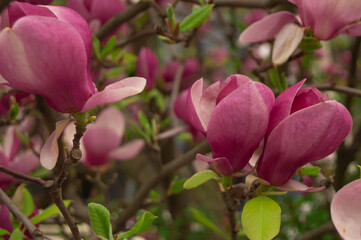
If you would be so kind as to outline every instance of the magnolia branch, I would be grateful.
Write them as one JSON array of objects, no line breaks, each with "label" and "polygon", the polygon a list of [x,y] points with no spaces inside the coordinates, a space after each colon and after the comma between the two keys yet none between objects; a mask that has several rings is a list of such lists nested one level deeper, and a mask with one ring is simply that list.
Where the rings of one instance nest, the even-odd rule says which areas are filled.
[{"label": "magnolia branch", "polygon": [[9,210],[13,213],[13,215],[23,223],[26,228],[34,238],[36,240],[43,240],[44,238],[42,235],[42,233],[29,219],[12,201],[0,187],[0,201],[7,206]]},{"label": "magnolia branch", "polygon": [[328,90],[343,93],[347,95],[361,98],[361,90],[345,86],[340,86],[332,84],[321,84],[319,85],[315,85],[316,88],[322,91],[324,91]]},{"label": "magnolia branch", "polygon": [[14,0],[4,0],[0,1],[0,13],[1,15],[2,11]]},{"label": "magnolia branch", "polygon": [[148,181],[142,185],[142,186],[130,204],[113,223],[114,231],[121,229],[125,224],[127,220],[134,216],[134,215],[140,208],[152,189],[160,182],[174,172],[184,166],[192,162],[194,158],[197,153],[206,153],[210,151],[210,148],[207,142],[203,142],[187,152],[183,156],[179,157],[168,163],[163,166],[161,171]]}]

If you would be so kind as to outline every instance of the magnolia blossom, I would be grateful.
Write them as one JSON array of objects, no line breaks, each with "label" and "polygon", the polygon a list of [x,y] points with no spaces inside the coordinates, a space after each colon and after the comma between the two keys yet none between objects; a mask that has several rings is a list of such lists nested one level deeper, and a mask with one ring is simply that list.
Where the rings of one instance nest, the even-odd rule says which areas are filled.
[{"label": "magnolia blossom", "polygon": [[354,36],[361,36],[361,2],[358,0],[288,0],[297,5],[300,15],[300,19],[290,12],[282,11],[267,16],[251,25],[240,35],[239,40],[246,43],[261,42],[272,38],[276,35],[274,46],[272,60],[275,65],[284,63],[300,43],[303,37],[303,33],[305,28],[311,29],[314,37],[320,40],[329,40],[337,36],[342,33],[344,33]]},{"label": "magnolia blossom", "polygon": [[336,194],[332,200],[331,205],[331,215],[333,223],[341,237],[345,240],[357,240],[361,239],[361,216],[360,212],[361,206],[361,178],[348,184],[339,190]]},{"label": "magnolia blossom", "polygon": [[143,47],[138,54],[138,57],[136,62],[136,66],[137,74],[142,77],[143,77],[147,80],[146,89],[150,90],[150,89],[154,88],[156,84],[156,80],[158,73],[158,59],[154,52],[149,48],[147,48]]},{"label": "magnolia blossom", "polygon": [[254,82],[245,76],[241,75],[232,75],[224,81],[218,81],[207,88],[203,91],[203,79],[196,81],[191,88],[188,94],[187,109],[189,122],[197,129],[205,135],[212,149],[213,158],[211,159],[199,154],[197,155],[197,159],[208,162],[224,175],[230,175],[239,171],[244,168],[259,145],[266,133],[270,114],[274,100],[274,96],[271,90],[266,86],[258,82]]},{"label": "magnolia blossom", "polygon": [[0,65],[1,83],[23,91],[43,96],[49,105],[57,111],[65,113],[86,112],[101,104],[119,101],[124,98],[141,92],[145,85],[145,79],[136,77],[126,79],[107,86],[102,92],[98,92],[90,76],[90,61],[92,46],[92,39],[89,26],[81,16],[71,9],[59,6],[36,6],[25,3],[13,2],[2,16],[1,25],[3,29],[0,34]]},{"label": "magnolia blossom", "polygon": [[[12,127],[7,128],[4,137],[4,141],[2,146],[0,146],[0,165],[21,173],[27,174],[33,171],[38,167],[39,163],[39,159],[30,149],[21,153],[21,143],[16,133],[16,130],[14,126],[10,126]],[[8,186],[11,182],[17,181],[9,175],[0,172],[0,186],[4,188]]]},{"label": "magnolia blossom", "polygon": [[[81,161],[90,166],[99,166],[107,164],[112,160],[127,160],[135,157],[141,150],[144,146],[144,141],[141,139],[134,140],[120,146],[125,129],[125,119],[122,113],[116,107],[108,107],[100,113],[96,119],[95,123],[89,125],[81,141],[82,159]],[[65,139],[70,149],[72,146],[72,141],[75,131],[75,126],[73,124],[68,126],[64,133]]]},{"label": "magnolia blossom", "polygon": [[[185,81],[189,78],[196,75],[199,71],[200,70],[200,66],[198,60],[195,58],[187,58],[184,62],[184,67],[183,72],[181,78],[183,84],[180,85],[185,85],[184,82]],[[163,78],[165,82],[170,83],[174,81],[175,79],[176,74],[180,65],[180,62],[176,60],[172,60],[172,61],[167,62],[163,73]],[[187,86],[182,86],[185,87]]]},{"label": "magnolia blossom", "polygon": [[333,100],[329,100],[328,95],[324,98],[319,90],[315,88],[300,88],[305,81],[305,79],[283,92],[277,97],[273,106],[267,131],[265,137],[263,150],[257,165],[257,172],[258,176],[275,186],[281,186],[288,183],[299,167],[303,166],[312,161],[319,160],[333,153],[342,142],[350,133],[352,126],[352,119],[350,114],[346,108],[341,104]]},{"label": "magnolia blossom", "polygon": [[25,2],[38,5],[45,5],[49,4],[54,0],[16,0],[20,2]]}]

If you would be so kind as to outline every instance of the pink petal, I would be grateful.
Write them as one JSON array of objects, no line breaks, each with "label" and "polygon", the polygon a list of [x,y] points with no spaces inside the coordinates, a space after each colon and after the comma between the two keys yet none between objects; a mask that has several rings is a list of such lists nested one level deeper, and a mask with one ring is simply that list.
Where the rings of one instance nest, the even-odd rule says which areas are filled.
[{"label": "pink petal", "polygon": [[212,148],[213,158],[225,157],[229,160],[235,172],[242,170],[246,165],[254,152],[258,147],[266,132],[269,119],[269,110],[256,86],[252,81],[240,87],[225,98],[217,105],[213,112],[208,126],[207,139]]},{"label": "pink petal", "polygon": [[28,174],[35,170],[36,170],[39,165],[39,158],[30,150],[29,150],[24,153],[16,157],[11,165],[11,169],[25,174]]},{"label": "pink petal", "polygon": [[338,232],[342,238],[346,240],[361,239],[361,216],[360,212],[361,206],[361,178],[348,184],[339,190],[334,197],[331,203],[331,214],[332,220]]},{"label": "pink petal", "polygon": [[94,94],[88,100],[85,104],[81,112],[86,112],[102,104],[108,103],[112,103],[117,102],[127,97],[132,96],[139,93],[144,89],[146,82],[145,78],[135,77],[130,77],[109,85],[102,91]]},{"label": "pink petal", "polygon": [[109,106],[100,113],[93,124],[88,127],[91,128],[96,128],[103,127],[111,129],[118,137],[120,139],[121,139],[124,133],[125,129],[125,120],[124,116],[120,110],[115,107],[111,106]]},{"label": "pink petal", "polygon": [[121,0],[93,0],[93,2],[91,10],[91,14],[93,18],[95,18],[100,19],[103,24],[116,14],[122,11],[126,8],[125,7]]},{"label": "pink petal", "polygon": [[11,161],[12,161],[15,156],[19,151],[21,146],[21,142],[16,133],[16,128],[13,126],[12,126],[8,128],[7,129],[4,136],[3,150],[6,157]]},{"label": "pink petal", "polygon": [[292,104],[291,114],[297,111],[302,109],[319,103],[324,101],[323,98],[322,94],[317,88],[314,87],[310,88],[300,88]]},{"label": "pink petal", "polygon": [[137,74],[138,76],[143,77],[147,80],[147,84],[146,87],[148,90],[154,88],[156,83],[156,78],[158,74],[158,59],[157,57],[150,48],[142,48],[139,53],[138,56],[136,64]]},{"label": "pink petal", "polygon": [[277,188],[283,191],[292,192],[318,192],[323,190],[325,189],[324,185],[323,187],[310,187],[300,182],[291,179],[283,185],[281,186],[277,186]]},{"label": "pink petal", "polygon": [[297,25],[293,23],[290,23],[285,25],[277,35],[275,40],[273,49],[272,54],[272,61],[275,66],[281,65],[281,64],[285,63],[294,51],[297,48],[303,37],[303,29]]},{"label": "pink petal", "polygon": [[69,8],[70,8],[76,11],[87,21],[88,21],[92,18],[91,17],[89,10],[85,5],[84,0],[68,0],[67,3]]},{"label": "pink petal", "polygon": [[12,29],[4,29],[0,34],[0,47],[2,50],[0,53],[0,73],[9,83],[11,87],[19,89],[26,92],[38,94],[44,96],[49,105],[59,112],[76,112],[80,111],[86,101],[90,97],[91,93],[88,87],[87,66],[87,58],[83,40],[78,32],[70,25],[60,21],[55,18],[49,18],[34,16],[27,16],[17,20]]},{"label": "pink petal", "polygon": [[361,22],[357,22],[359,23],[353,24],[347,27],[344,31],[344,33],[348,34],[352,36],[361,36]]},{"label": "pink petal", "polygon": [[139,154],[139,153],[145,145],[145,144],[144,140],[140,139],[137,139],[130,142],[123,145],[123,146],[113,150],[109,153],[109,159],[114,160],[128,160],[133,158]]},{"label": "pink petal", "polygon": [[182,120],[186,123],[189,123],[187,111],[186,104],[187,102],[188,90],[183,90],[176,99],[173,104],[173,109],[175,114],[178,118]]},{"label": "pink petal", "polygon": [[55,131],[49,136],[41,150],[40,155],[40,161],[42,166],[49,170],[53,168],[56,164],[58,156],[59,151],[57,141],[60,136],[70,121],[71,117],[69,114],[69,117],[63,120],[57,122],[56,125]]},{"label": "pink petal", "polygon": [[201,118],[200,113],[200,101],[202,96],[203,90],[203,79],[201,78],[194,83],[190,89],[188,93],[187,105],[187,109],[188,117],[189,121],[195,128],[204,133],[206,133],[207,126],[203,119]]},{"label": "pink petal", "polygon": [[205,156],[201,154],[197,154],[196,157],[197,160],[201,160],[200,161],[209,163],[210,166],[217,171],[224,175],[231,175],[235,172],[233,168],[228,159],[224,157],[216,158],[210,158]]},{"label": "pink petal", "polygon": [[276,35],[287,23],[291,23],[296,21],[296,17],[292,13],[284,11],[282,11],[267,16],[249,26],[246,30],[243,31],[239,38],[239,41],[246,43],[261,42],[270,39]]},{"label": "pink petal", "polygon": [[258,163],[257,171],[259,176],[272,184],[276,186],[284,185],[294,174],[298,168],[309,162],[321,159],[334,152],[351,131],[352,125],[352,119],[346,108],[341,104],[335,101],[326,101],[298,111],[286,118],[276,126],[270,134],[261,157]]}]

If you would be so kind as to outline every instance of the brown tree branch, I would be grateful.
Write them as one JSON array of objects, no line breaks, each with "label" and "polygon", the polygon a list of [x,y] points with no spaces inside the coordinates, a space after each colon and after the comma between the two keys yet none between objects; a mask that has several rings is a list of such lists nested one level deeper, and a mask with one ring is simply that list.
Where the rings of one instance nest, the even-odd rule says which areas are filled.
[{"label": "brown tree branch", "polygon": [[[317,85],[314,85],[316,88],[322,91],[326,91],[328,90],[343,93],[349,96],[357,97],[361,98],[361,90],[345,86],[340,86],[332,84],[321,84]],[[306,85],[305,87],[307,87]],[[308,87],[310,87],[309,85]]]},{"label": "brown tree branch", "polygon": [[175,171],[186,165],[190,163],[194,160],[196,153],[205,153],[210,151],[210,148],[207,142],[203,142],[187,152],[182,156],[175,159],[167,164],[163,165],[162,170],[158,174],[154,176],[142,186],[132,201],[129,205],[113,223],[113,228],[115,232],[122,229],[127,220],[129,219],[140,209],[149,193],[156,185]]},{"label": "brown tree branch", "polygon": [[0,3],[0,15],[2,12],[13,0],[1,0]]},{"label": "brown tree branch", "polygon": [[329,221],[317,228],[307,232],[301,237],[301,240],[317,240],[321,239],[322,236],[327,233],[335,233],[337,232],[332,222],[333,221]]},{"label": "brown tree branch", "polygon": [[0,165],[0,172],[2,172],[15,178],[28,182],[33,183],[39,186],[44,187],[49,186],[49,182],[48,184],[47,181],[42,180],[42,179],[26,175],[22,173],[14,171],[10,169]]},{"label": "brown tree branch", "polygon": [[12,201],[0,187],[0,201],[7,206],[9,210],[13,213],[13,215],[23,223],[26,228],[34,238],[36,240],[44,240],[44,238],[42,235],[42,233],[29,219]]},{"label": "brown tree branch", "polygon": [[141,13],[147,10],[151,5],[149,2],[139,2],[136,4],[132,5],[128,7],[123,11],[118,13],[103,25],[100,30],[96,33],[96,35],[101,41],[105,39],[108,34],[112,33],[117,27],[123,23],[128,21],[136,16]]}]

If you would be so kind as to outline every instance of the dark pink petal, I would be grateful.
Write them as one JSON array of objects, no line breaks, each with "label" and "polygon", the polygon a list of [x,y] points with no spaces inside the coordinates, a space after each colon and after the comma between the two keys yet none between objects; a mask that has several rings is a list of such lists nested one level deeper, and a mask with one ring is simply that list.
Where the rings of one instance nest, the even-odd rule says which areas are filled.
[{"label": "dark pink petal", "polygon": [[32,4],[41,5],[45,5],[49,4],[54,0],[18,0],[16,1],[23,2],[27,2]]},{"label": "dark pink petal", "polygon": [[173,104],[173,108],[174,112],[178,118],[182,120],[186,123],[189,123],[187,111],[186,104],[187,102],[188,90],[183,90],[176,99]]},{"label": "dark pink petal", "polygon": [[351,26],[346,27],[346,29],[344,29],[343,33],[350,34],[348,35],[355,36],[361,36],[361,23],[360,21],[355,24],[349,25]]},{"label": "dark pink petal", "polygon": [[13,159],[19,151],[21,146],[21,142],[16,133],[16,128],[13,126],[12,126],[8,128],[7,129],[4,136],[3,151],[6,157],[11,161],[13,160]]},{"label": "dark pink petal", "polygon": [[[5,204],[1,204],[3,205],[0,205],[0,228],[2,228],[8,231],[8,232],[12,233],[13,229],[13,226],[11,221],[10,218],[11,213],[10,212],[8,208],[7,208]],[[10,236],[6,235],[7,238],[10,238],[8,237]]]},{"label": "dark pink petal", "polygon": [[92,18],[95,18],[100,20],[103,24],[116,14],[124,10],[125,8],[124,4],[119,0],[93,0],[91,11],[91,14]]},{"label": "dark pink petal", "polygon": [[109,85],[102,91],[98,92],[91,96],[85,104],[81,112],[86,112],[102,104],[108,103],[112,103],[117,102],[127,97],[132,96],[139,93],[144,89],[146,82],[145,78],[137,77],[130,77]]},{"label": "dark pink petal", "polygon": [[229,76],[225,81],[221,83],[223,85],[222,89],[219,93],[217,97],[216,102],[217,104],[224,98],[230,94],[237,89],[237,88],[242,86],[243,85],[252,81],[251,79],[243,75],[238,74],[234,74],[234,75]]},{"label": "dark pink petal", "polygon": [[145,145],[145,144],[144,140],[140,139],[137,139],[127,143],[120,147],[113,150],[109,153],[109,159],[112,160],[128,160],[133,158],[139,154],[139,153]]},{"label": "dark pink petal", "polygon": [[240,87],[225,98],[217,105],[212,114],[208,126],[207,139],[212,148],[213,158],[225,157],[229,160],[235,172],[242,170],[246,165],[254,152],[258,147],[266,132],[269,119],[269,110],[256,86],[252,81]]},{"label": "dark pink petal", "polygon": [[269,126],[267,131],[267,135],[269,135],[276,126],[284,119],[290,115],[294,99],[301,87],[306,80],[303,80],[289,88],[280,94],[276,99],[273,105],[270,118]]},{"label": "dark pink petal", "polygon": [[69,8],[73,9],[74,10],[80,14],[86,21],[90,21],[91,17],[89,8],[87,8],[84,2],[84,0],[68,0],[67,3]]},{"label": "dark pink petal", "polygon": [[137,73],[140,77],[144,77],[147,81],[147,83],[146,87],[148,90],[154,88],[156,83],[156,78],[158,74],[158,59],[151,49],[147,48],[142,48],[139,53],[138,56],[136,64]]},{"label": "dark pink petal", "polygon": [[287,23],[291,23],[296,21],[296,17],[292,13],[284,11],[282,11],[267,16],[249,26],[246,30],[243,31],[239,38],[239,41],[246,43],[260,42],[265,41],[274,37]]},{"label": "dark pink petal", "polygon": [[361,216],[360,212],[361,206],[361,178],[348,184],[339,190],[334,197],[331,203],[331,215],[333,223],[341,237],[346,240],[361,239]]},{"label": "dark pink petal", "polygon": [[88,87],[87,64],[87,57],[83,41],[80,34],[70,25],[60,21],[55,18],[49,18],[34,16],[27,16],[18,20],[15,24],[12,29],[4,29],[0,34],[0,47],[2,50],[0,53],[0,74],[8,81],[10,86],[26,92],[38,94],[43,96],[51,107],[60,112],[76,112],[80,111],[91,93]]},{"label": "dark pink petal", "polygon": [[55,166],[57,161],[59,150],[57,142],[58,139],[70,121],[71,118],[69,114],[69,117],[56,123],[56,128],[54,132],[49,136],[41,150],[40,155],[40,159],[41,165],[45,168],[50,170],[51,169]]},{"label": "dark pink petal", "polygon": [[196,159],[201,161],[206,162],[215,170],[219,172],[223,175],[231,175],[235,172],[231,164],[228,159],[224,157],[216,158],[210,158],[205,156],[201,154],[197,154],[196,157]]},{"label": "dark pink petal", "polygon": [[294,174],[298,168],[312,161],[318,160],[323,158],[334,152],[351,131],[352,125],[352,119],[346,108],[341,104],[335,101],[326,101],[298,111],[286,118],[277,125],[270,134],[261,157],[258,163],[257,171],[259,176],[269,182],[273,185],[278,186],[284,185]]},{"label": "dark pink petal", "polygon": [[291,114],[297,111],[302,109],[316,104],[324,101],[323,98],[322,94],[317,88],[314,87],[310,88],[300,88],[294,100],[292,105]]},{"label": "dark pink petal", "polygon": [[11,169],[21,173],[28,174],[36,170],[39,165],[39,158],[30,150],[29,150],[24,153],[19,155],[16,157],[11,165]]}]

